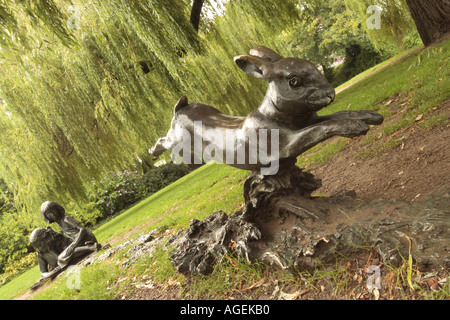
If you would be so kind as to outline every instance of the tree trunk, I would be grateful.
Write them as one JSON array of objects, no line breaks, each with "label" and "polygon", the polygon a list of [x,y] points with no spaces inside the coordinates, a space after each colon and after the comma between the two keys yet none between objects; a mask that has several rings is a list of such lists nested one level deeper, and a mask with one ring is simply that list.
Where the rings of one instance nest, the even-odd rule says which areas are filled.
[{"label": "tree trunk", "polygon": [[420,36],[425,46],[428,46],[443,38],[446,34],[450,32],[450,0],[405,0],[410,10],[412,17],[414,20]]},{"label": "tree trunk", "polygon": [[204,1],[205,0],[194,0],[191,11],[190,20],[190,21],[197,32],[199,30],[200,18],[202,8]]}]

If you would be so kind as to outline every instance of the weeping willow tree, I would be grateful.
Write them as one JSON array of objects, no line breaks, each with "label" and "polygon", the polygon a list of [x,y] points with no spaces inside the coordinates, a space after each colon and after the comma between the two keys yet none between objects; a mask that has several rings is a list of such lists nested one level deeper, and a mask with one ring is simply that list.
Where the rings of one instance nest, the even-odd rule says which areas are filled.
[{"label": "weeping willow tree", "polygon": [[[177,84],[169,70],[176,70],[175,61],[179,58],[171,57],[169,53],[180,47],[191,49],[195,46],[195,38],[187,26],[177,22],[183,15],[183,2],[168,7],[164,1],[154,1],[147,6],[139,6],[120,1],[99,3],[95,8],[78,4],[84,15],[79,29],[66,36],[62,31],[46,34],[46,29],[38,30],[45,25],[34,18],[18,27],[18,33],[10,32],[9,46],[1,64],[2,130],[2,175],[13,185],[19,202],[34,207],[48,197],[64,200],[83,197],[83,182],[108,170],[131,165],[136,161],[136,155],[143,152],[157,132],[167,113],[165,99],[176,90]],[[145,60],[155,68],[156,72],[146,77],[135,67],[138,60]],[[22,17],[28,3],[19,3],[9,11]],[[29,17],[35,17],[33,5],[29,5]],[[77,43],[59,40],[75,38]],[[176,34],[178,37],[166,37],[165,33]],[[54,6],[48,6],[50,14],[55,11]],[[63,27],[54,21],[57,31]],[[118,16],[116,9],[125,14]],[[162,31],[161,25],[169,26]]]},{"label": "weeping willow tree", "polygon": [[183,93],[191,100],[210,104],[229,114],[244,115],[257,106],[265,92],[265,83],[250,79],[234,65],[233,56],[247,53],[252,46],[265,45],[287,55],[286,46],[278,41],[277,35],[291,24],[299,16],[296,1],[254,0],[238,0],[222,1],[219,12],[213,0],[203,3],[211,14],[202,16],[199,30],[190,23],[192,4],[189,0],[107,1],[86,1],[31,0],[27,1],[0,1],[0,74],[0,175],[14,191],[16,203],[35,213],[44,200],[83,202],[85,198],[87,184],[109,171],[129,168],[146,156],[148,148],[167,130],[173,113],[173,105]]}]

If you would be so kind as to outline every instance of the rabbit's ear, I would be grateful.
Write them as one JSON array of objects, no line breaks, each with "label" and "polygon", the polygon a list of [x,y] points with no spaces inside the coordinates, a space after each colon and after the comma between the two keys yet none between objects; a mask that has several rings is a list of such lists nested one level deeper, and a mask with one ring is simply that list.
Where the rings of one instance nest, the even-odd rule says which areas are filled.
[{"label": "rabbit's ear", "polygon": [[271,72],[272,68],[272,62],[266,59],[251,55],[242,55],[234,58],[234,60],[241,69],[248,74],[260,79],[263,79],[269,81],[269,76]]},{"label": "rabbit's ear", "polygon": [[268,48],[261,46],[260,46],[250,50],[250,55],[251,55],[265,59],[270,61],[271,62],[275,62],[283,59],[283,57],[274,51]]}]

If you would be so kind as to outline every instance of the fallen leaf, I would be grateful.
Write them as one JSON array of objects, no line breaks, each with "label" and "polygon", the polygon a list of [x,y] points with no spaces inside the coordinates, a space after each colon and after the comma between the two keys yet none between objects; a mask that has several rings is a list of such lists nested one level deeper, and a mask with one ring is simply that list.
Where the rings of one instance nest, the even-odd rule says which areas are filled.
[{"label": "fallen leaf", "polygon": [[374,288],[372,293],[374,294],[374,298],[375,300],[379,300],[380,294],[378,289],[376,288]]},{"label": "fallen leaf", "polygon": [[149,289],[153,288],[153,284],[147,284],[139,283],[134,286],[139,289],[142,288],[147,288]]},{"label": "fallen leaf", "polygon": [[423,116],[423,114],[419,114],[415,119],[415,121],[419,121],[422,120]]},{"label": "fallen leaf", "polygon": [[431,278],[427,279],[427,283],[430,287],[432,291],[435,291],[439,289],[439,285],[437,281],[433,278]]},{"label": "fallen leaf", "polygon": [[298,291],[296,292],[291,294],[285,293],[281,291],[278,299],[281,300],[294,300],[299,298],[303,295],[309,292],[311,290],[309,289],[304,289],[306,290]]},{"label": "fallen leaf", "polygon": [[239,291],[240,292],[242,292],[250,290],[258,287],[262,285],[265,281],[265,277],[261,279],[252,285]]},{"label": "fallen leaf", "polygon": [[170,280],[166,283],[170,286],[179,286],[180,284],[180,282],[175,280]]}]

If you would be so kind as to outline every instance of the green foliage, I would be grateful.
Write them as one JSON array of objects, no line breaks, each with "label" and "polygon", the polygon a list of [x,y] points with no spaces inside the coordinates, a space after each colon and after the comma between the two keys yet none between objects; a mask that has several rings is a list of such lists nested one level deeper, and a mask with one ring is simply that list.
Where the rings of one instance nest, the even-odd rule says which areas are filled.
[{"label": "green foliage", "polygon": [[15,212],[16,210],[14,206],[14,196],[10,189],[8,187],[4,180],[0,178],[0,218],[4,211],[5,212]]},{"label": "green foliage", "polygon": [[106,215],[101,211],[96,203],[90,201],[90,202],[79,204],[72,202],[67,203],[65,206],[66,213],[82,223],[84,225],[87,227],[95,227],[99,221],[101,221]]},{"label": "green foliage", "polygon": [[14,252],[9,258],[9,262],[7,266],[4,270],[2,274],[0,274],[0,286],[4,285],[19,275],[22,274],[29,269],[37,264],[37,260],[36,253],[28,253],[24,255],[22,253],[21,258],[17,257],[19,252]]},{"label": "green foliage", "polygon": [[65,22],[67,17],[55,1],[47,0],[20,0],[22,1],[12,0],[6,1],[2,0],[0,3],[0,46],[3,50],[0,51],[0,57],[10,57],[17,53],[17,51],[24,50],[30,50],[37,44],[50,41],[56,39],[65,45],[69,45],[74,43],[74,37],[69,31]]},{"label": "green foliage", "polygon": [[172,163],[168,163],[161,166],[153,168],[143,175],[137,171],[124,170],[116,173],[110,172],[100,182],[94,182],[90,196],[91,202],[83,208],[85,213],[81,215],[81,220],[94,225],[98,221],[107,217],[115,214],[129,207],[145,197],[147,197],[189,173],[188,167],[184,164],[178,165]]},{"label": "green foliage", "polygon": [[[323,66],[327,70],[338,56],[346,56],[349,61],[335,74],[336,84],[375,63],[373,46],[364,29],[367,3],[360,0],[358,6],[347,5],[343,0],[324,1],[227,1],[222,6],[223,11],[215,14],[197,35],[189,22],[190,1],[181,0],[172,1],[158,0],[131,2],[115,0],[100,2],[39,0],[25,1],[0,2],[2,52],[8,52],[0,60],[0,73],[9,76],[0,78],[0,155],[0,174],[8,185],[15,185],[16,204],[32,211],[46,197],[65,203],[86,201],[86,185],[92,178],[99,180],[108,172],[132,167],[138,162],[137,157],[145,152],[166,131],[171,119],[174,102],[184,93],[190,100],[208,103],[231,115],[244,115],[255,108],[265,93],[266,83],[243,74],[233,63],[232,56],[246,53],[253,46],[266,45],[285,55],[301,56]],[[68,5],[76,5],[81,13],[78,28],[69,30],[66,23],[74,16]],[[352,48],[357,48],[363,54],[353,57]],[[391,1],[389,8],[405,9]],[[409,42],[413,44],[416,38],[411,34]],[[145,63],[147,72],[140,68]],[[206,6],[212,11],[211,3]]]},{"label": "green foliage", "polygon": [[132,204],[141,199],[144,194],[144,188],[142,175],[136,171],[131,171],[125,170],[117,173],[110,173],[103,179],[102,179],[98,185],[99,188],[91,195],[91,199],[95,202],[97,207],[101,212],[104,217],[111,215],[120,211]]},{"label": "green foliage", "polygon": [[334,68],[333,73],[326,78],[334,88],[338,87],[338,86],[357,75],[366,70],[376,65],[384,60],[384,57],[377,51],[373,47],[367,46],[362,46],[356,43],[352,44],[349,43],[345,49],[345,59],[343,63],[338,66]]},{"label": "green foliage", "polygon": [[17,275],[22,273],[32,266],[36,264],[35,254],[29,252],[33,250],[29,246],[29,242],[28,238],[32,225],[31,221],[27,219],[27,216],[21,216],[14,205],[14,196],[2,178],[0,180],[0,286],[8,282]]},{"label": "green foliage", "polygon": [[[363,71],[377,64],[390,55],[384,48],[376,49],[362,27],[362,23],[357,13],[349,8],[344,0],[320,1],[310,0],[301,2],[302,9],[300,16],[293,28],[284,30],[281,38],[288,43],[291,48],[296,54],[321,66],[328,81],[335,87]],[[344,63],[334,68],[337,58],[344,58]]]},{"label": "green foliage", "polygon": [[[377,49],[394,50],[395,53],[403,51],[411,46],[421,45],[422,41],[411,43],[407,38],[405,42],[406,35],[416,38],[418,34],[413,21],[408,7],[405,0],[351,0],[346,2],[347,9],[354,12],[363,29],[368,35],[371,41]],[[378,6],[380,15],[380,29],[374,28],[369,28],[366,22],[374,11],[368,13],[369,6]]]},{"label": "green foliage", "polygon": [[22,260],[30,253],[29,242],[29,236],[32,227],[31,223],[22,217],[19,218],[18,214],[6,212],[0,218],[0,275],[8,270],[8,274],[0,280],[0,284],[10,279],[13,274],[18,273],[29,267],[28,260]]},{"label": "green foliage", "polygon": [[7,283],[0,287],[0,300],[4,300],[11,299],[15,297],[28,290],[36,281],[40,277],[40,273],[38,267],[39,266],[35,266],[30,269],[19,276],[13,279]]},{"label": "green foliage", "polygon": [[405,36],[403,40],[404,44],[404,46],[408,49],[414,48],[419,46],[422,45],[422,41],[417,31],[409,31]]},{"label": "green foliage", "polygon": [[355,13],[347,8],[344,0],[322,1],[310,0],[301,2],[302,9],[299,14],[299,18],[293,27],[285,30],[282,35],[282,39],[287,42],[292,49],[297,55],[302,57],[328,69],[335,61],[337,57],[345,57],[345,51],[347,47],[356,44],[360,46],[371,46],[366,34],[361,29],[360,24]]},{"label": "green foliage", "polygon": [[144,193],[146,197],[164,188],[173,182],[179,179],[189,173],[189,168],[184,164],[175,164],[170,162],[161,166],[153,168],[142,176],[142,182],[144,185]]}]

